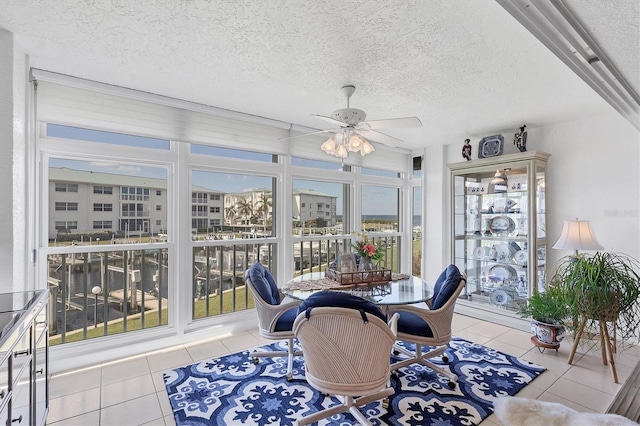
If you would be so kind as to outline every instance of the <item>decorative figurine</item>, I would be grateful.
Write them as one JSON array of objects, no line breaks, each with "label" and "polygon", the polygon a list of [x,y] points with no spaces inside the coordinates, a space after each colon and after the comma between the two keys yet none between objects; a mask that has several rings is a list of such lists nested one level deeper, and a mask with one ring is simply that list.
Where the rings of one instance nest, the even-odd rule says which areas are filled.
[{"label": "decorative figurine", "polygon": [[467,161],[471,161],[472,147],[470,144],[470,139],[465,139],[464,144],[462,148],[462,155]]},{"label": "decorative figurine", "polygon": [[526,150],[527,133],[525,129],[527,125],[524,125],[518,129],[520,130],[514,134],[514,144],[518,149],[521,152],[525,152]]}]

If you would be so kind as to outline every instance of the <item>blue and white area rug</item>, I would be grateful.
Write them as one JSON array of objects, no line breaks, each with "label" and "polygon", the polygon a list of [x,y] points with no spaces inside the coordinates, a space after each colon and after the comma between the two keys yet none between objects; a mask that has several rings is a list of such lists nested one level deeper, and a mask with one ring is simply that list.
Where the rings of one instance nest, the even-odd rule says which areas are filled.
[{"label": "blue and white area rug", "polygon": [[[304,361],[302,357],[294,358],[292,382],[286,380],[286,358],[260,358],[259,364],[254,364],[250,355],[252,350],[224,356],[164,372],[164,380],[177,425],[293,425],[296,419],[339,403],[337,398],[323,395],[307,384],[304,375]],[[481,345],[454,337],[446,353],[450,360],[448,367],[458,375],[458,385],[451,391],[447,385],[448,379],[438,375],[429,368],[416,364],[399,369],[397,377],[391,380],[395,393],[389,397],[389,407],[384,409],[380,400],[360,408],[374,425],[476,425],[493,412],[492,403],[495,398],[514,395],[546,369],[539,366]],[[319,422],[320,425],[351,425],[356,421],[348,412]],[[254,350],[286,350],[286,341],[260,347]],[[439,356],[433,360],[439,362]]]}]

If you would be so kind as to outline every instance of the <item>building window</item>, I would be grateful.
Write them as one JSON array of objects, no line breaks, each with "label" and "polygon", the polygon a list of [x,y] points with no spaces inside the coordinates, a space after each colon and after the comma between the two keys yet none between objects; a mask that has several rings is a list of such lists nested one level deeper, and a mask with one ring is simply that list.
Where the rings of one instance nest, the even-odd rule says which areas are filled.
[{"label": "building window", "polygon": [[113,209],[113,204],[109,203],[94,203],[93,206],[93,211],[98,212],[102,211],[107,212],[111,212]]},{"label": "building window", "polygon": [[162,226],[162,220],[158,219],[158,221],[157,219],[155,223],[156,225],[157,226]]},{"label": "building window", "polygon": [[[192,217],[205,216],[212,214],[222,214],[221,224],[240,227],[241,232],[259,231],[261,236],[273,236],[273,195],[276,182],[274,177],[246,174],[219,173],[211,171],[199,170],[193,170],[191,179],[193,187],[207,188],[224,182],[224,194],[210,194],[212,198],[217,195],[224,196],[224,209],[217,206],[203,206],[207,210],[201,216],[192,204]],[[199,225],[197,229],[203,229]]]},{"label": "building window", "polygon": [[149,213],[148,209],[145,204],[141,203],[123,203],[121,207],[122,207],[121,212],[121,216],[126,217],[148,217]]},{"label": "building window", "polygon": [[162,191],[160,190],[156,190],[156,196],[160,196],[162,195]]},{"label": "building window", "polygon": [[124,201],[149,201],[149,188],[135,187],[122,187],[121,192],[120,199]]},{"label": "building window", "polygon": [[[117,232],[149,230],[153,222],[160,220],[166,228],[168,205],[160,203],[163,211],[154,213],[152,218],[149,214],[149,209],[156,205],[144,201],[149,199],[149,194],[157,188],[166,188],[168,171],[166,167],[145,165],[143,159],[137,162],[134,169],[131,164],[115,161],[105,161],[79,160],[63,157],[50,156],[48,162],[48,176],[50,187],[60,189],[49,191],[50,218],[54,211],[66,208],[65,218],[73,222],[70,228],[66,223],[54,222],[61,216],[53,216],[48,235],[50,241],[56,239],[59,231],[72,229],[76,232],[90,232],[94,230],[94,222],[103,229],[110,229]],[[75,202],[76,206],[72,206],[68,201],[69,195],[64,193],[69,191],[78,192],[80,188],[88,200],[81,202]],[[116,196],[122,203],[110,203],[93,202],[105,199],[114,200]],[[57,245],[69,245],[70,241],[62,241],[58,238]],[[112,221],[108,228],[104,225],[106,219]],[[135,242],[144,243],[144,239]]]},{"label": "building window", "polygon": [[93,193],[96,194],[113,194],[113,187],[109,186],[102,186],[94,185],[93,188]]},{"label": "building window", "polygon": [[213,201],[220,201],[221,197],[220,194],[211,194],[210,199]]},{"label": "building window", "polygon": [[93,221],[93,228],[94,230],[107,229],[111,229],[113,228],[112,221]]},{"label": "building window", "polygon": [[220,219],[211,219],[210,222],[210,226],[220,226],[221,224],[221,223]]},{"label": "building window", "polygon": [[76,202],[56,202],[55,205],[55,210],[58,211],[77,211],[78,209],[78,203]]},{"label": "building window", "polygon": [[208,193],[202,192],[192,192],[192,203],[197,204],[204,204],[208,203]]},{"label": "building window", "polygon": [[160,211],[162,210],[162,206],[160,205],[156,205],[155,211],[156,209],[156,211]]},{"label": "building window", "polygon": [[334,205],[343,205],[343,201],[348,190],[349,184],[335,183],[309,180],[295,179],[293,181],[292,207],[293,225],[293,235],[303,235],[310,227],[319,230],[322,234],[327,233],[338,234],[343,232],[344,227],[342,222],[342,218],[337,215],[335,211],[327,210],[323,207]]},{"label": "building window", "polygon": [[78,228],[77,221],[56,221],[55,224],[55,229],[58,231],[66,231],[77,230]]},{"label": "building window", "polygon": [[74,184],[60,183],[56,182],[55,185],[55,192],[78,192],[78,184]]},{"label": "building window", "polygon": [[203,217],[207,216],[207,207],[205,206],[196,205],[192,205],[192,216],[195,217]]},{"label": "building window", "polygon": [[119,229],[126,233],[135,232],[149,232],[150,225],[148,219],[120,219],[119,224]]}]

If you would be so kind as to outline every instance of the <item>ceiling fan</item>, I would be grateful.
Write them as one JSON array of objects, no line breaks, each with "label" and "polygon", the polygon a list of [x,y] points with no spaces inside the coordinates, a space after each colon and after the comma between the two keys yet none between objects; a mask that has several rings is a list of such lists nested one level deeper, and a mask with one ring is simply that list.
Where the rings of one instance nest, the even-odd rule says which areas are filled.
[{"label": "ceiling fan", "polygon": [[363,156],[376,150],[368,141],[369,140],[395,147],[404,141],[382,133],[377,129],[392,128],[414,128],[423,126],[421,122],[417,117],[407,117],[365,121],[366,113],[362,110],[350,107],[349,101],[355,90],[355,85],[344,85],[341,90],[347,98],[347,108],[340,109],[333,112],[330,117],[313,114],[313,116],[323,120],[337,127],[295,136],[299,137],[312,134],[329,133],[334,133],[321,147],[326,153],[343,158],[347,157],[348,152],[359,152]]}]

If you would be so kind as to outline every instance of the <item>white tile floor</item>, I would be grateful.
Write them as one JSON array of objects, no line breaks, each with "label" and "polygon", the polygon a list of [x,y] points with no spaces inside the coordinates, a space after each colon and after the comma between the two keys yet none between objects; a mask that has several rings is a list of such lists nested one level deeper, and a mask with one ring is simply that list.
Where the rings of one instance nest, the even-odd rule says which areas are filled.
[{"label": "white tile floor", "polygon": [[[81,426],[142,425],[175,425],[162,377],[162,371],[213,357],[254,347],[268,342],[254,330],[237,334],[221,340],[211,340],[178,346],[133,358],[80,370],[57,374],[52,377],[50,408],[47,424],[52,426],[75,425]],[[565,340],[558,352],[546,350],[543,354],[531,345],[529,333],[469,317],[456,314],[454,318],[454,335],[473,341],[522,358],[546,367],[547,371],[521,391],[518,396],[562,403],[581,412],[604,412],[608,407],[635,365],[640,361],[640,348],[636,347],[616,354],[615,358],[620,384],[613,383],[608,366],[603,365],[599,348],[589,350],[579,347],[573,365],[566,364],[572,341]],[[492,415],[481,424],[490,426],[500,425],[499,421]]]}]

